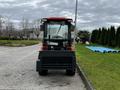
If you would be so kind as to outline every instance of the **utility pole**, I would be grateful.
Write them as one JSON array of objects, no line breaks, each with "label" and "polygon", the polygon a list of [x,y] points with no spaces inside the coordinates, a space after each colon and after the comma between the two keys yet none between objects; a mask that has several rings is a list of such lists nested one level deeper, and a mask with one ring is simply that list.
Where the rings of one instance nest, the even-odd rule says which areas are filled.
[{"label": "utility pole", "polygon": [[75,43],[75,39],[77,34],[77,20],[78,8],[78,0],[76,0],[75,9],[75,30],[74,37],[74,41]]},{"label": "utility pole", "polygon": [[75,29],[77,25],[77,20],[78,8],[78,0],[76,0],[75,13]]}]

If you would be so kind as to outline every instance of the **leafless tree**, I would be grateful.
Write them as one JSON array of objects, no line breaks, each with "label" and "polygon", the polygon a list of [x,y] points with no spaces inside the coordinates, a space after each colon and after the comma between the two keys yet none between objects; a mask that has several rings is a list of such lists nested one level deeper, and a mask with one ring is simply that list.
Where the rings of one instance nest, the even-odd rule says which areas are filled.
[{"label": "leafless tree", "polygon": [[18,29],[14,28],[17,26],[15,26],[16,24],[12,22],[9,18],[0,16],[0,38],[2,35],[3,39],[5,36],[5,38],[9,38],[9,39],[13,38],[18,39],[16,38],[22,39],[26,39],[35,38],[36,35],[37,40],[39,38],[41,33],[40,28],[40,19],[37,19],[31,22],[31,21],[25,18],[22,19],[20,23],[20,28],[19,29],[17,28]]},{"label": "leafless tree", "polygon": [[40,20],[38,19],[33,22],[34,28],[34,34],[36,35],[37,39],[38,39],[41,32],[40,31]]},{"label": "leafless tree", "polygon": [[9,38],[10,38],[14,37],[14,33],[13,33],[15,29],[14,28],[14,24],[10,21],[8,20],[6,27],[6,31],[9,33],[7,33]]},{"label": "leafless tree", "polygon": [[20,39],[24,39],[24,32],[21,30],[19,30],[18,32],[17,30],[18,36]]},{"label": "leafless tree", "polygon": [[21,22],[21,24],[23,32],[24,38],[25,38],[29,39],[30,37],[30,32],[31,34],[30,29],[30,23],[28,19],[23,18]]},{"label": "leafless tree", "polygon": [[2,22],[3,24],[2,20],[2,16],[0,16],[0,37],[2,34]]}]

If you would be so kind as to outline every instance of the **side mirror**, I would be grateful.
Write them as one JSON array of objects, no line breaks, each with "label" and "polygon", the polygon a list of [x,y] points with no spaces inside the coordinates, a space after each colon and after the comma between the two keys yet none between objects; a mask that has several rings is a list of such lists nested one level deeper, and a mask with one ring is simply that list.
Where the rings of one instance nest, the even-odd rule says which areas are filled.
[{"label": "side mirror", "polygon": [[40,25],[40,31],[43,31],[44,30],[44,26],[42,25]]},{"label": "side mirror", "polygon": [[71,32],[74,32],[75,30],[75,26],[71,25]]}]

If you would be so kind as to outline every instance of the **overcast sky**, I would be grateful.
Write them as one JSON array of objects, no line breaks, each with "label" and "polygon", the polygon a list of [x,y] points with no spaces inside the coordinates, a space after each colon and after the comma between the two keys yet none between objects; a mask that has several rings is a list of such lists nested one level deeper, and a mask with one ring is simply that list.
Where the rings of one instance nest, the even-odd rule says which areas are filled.
[{"label": "overcast sky", "polygon": [[[0,15],[8,17],[11,19],[15,22],[19,21],[20,20],[24,17],[29,19],[31,20],[40,18],[44,17],[59,16],[63,17],[63,16],[72,18],[74,19],[75,1],[76,0],[0,0]],[[78,21],[77,26],[83,29],[87,29],[98,28],[104,26],[109,27],[107,26],[113,25],[117,26],[120,25],[120,0],[79,0],[78,11]]]}]

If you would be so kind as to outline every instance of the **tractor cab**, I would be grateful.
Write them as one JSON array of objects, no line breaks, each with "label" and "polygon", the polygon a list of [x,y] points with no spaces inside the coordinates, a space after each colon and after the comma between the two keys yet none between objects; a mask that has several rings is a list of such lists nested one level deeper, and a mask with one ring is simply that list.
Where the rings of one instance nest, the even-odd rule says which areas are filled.
[{"label": "tractor cab", "polygon": [[41,25],[41,29],[42,29],[44,33],[43,42],[43,50],[65,50],[72,49],[71,45],[72,47],[73,38],[71,37],[71,33],[73,30],[72,19],[62,18],[44,18],[43,20],[42,18],[42,22],[43,24]]},{"label": "tractor cab", "polygon": [[65,69],[67,74],[72,75],[76,74],[75,73],[76,63],[75,52],[72,44],[73,44],[72,32],[74,31],[74,26],[72,24],[73,20],[68,18],[61,18],[53,17],[51,18],[44,18],[40,21],[42,22],[41,29],[43,32],[43,36],[42,47],[39,53],[38,59],[36,67],[37,72],[41,75],[43,75],[47,74],[49,69],[57,69],[57,70],[61,69]]}]

